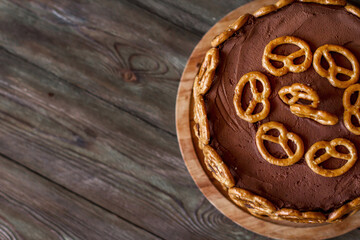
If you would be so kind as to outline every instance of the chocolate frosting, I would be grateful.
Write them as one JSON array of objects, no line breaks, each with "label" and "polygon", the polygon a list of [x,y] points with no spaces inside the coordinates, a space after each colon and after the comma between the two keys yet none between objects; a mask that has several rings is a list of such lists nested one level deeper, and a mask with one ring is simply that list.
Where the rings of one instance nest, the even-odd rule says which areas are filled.
[{"label": "chocolate frosting", "polygon": [[[296,133],[303,139],[306,152],[313,143],[324,140],[329,141],[339,137],[348,139],[354,143],[360,156],[360,137],[348,132],[343,123],[343,114],[342,97],[344,89],[334,88],[328,81],[317,74],[312,66],[306,71],[302,73],[289,73],[281,77],[275,77],[271,75],[262,67],[261,60],[265,46],[272,40],[281,36],[293,36],[301,38],[309,44],[313,52],[319,47],[325,44],[334,44],[343,46],[352,51],[360,60],[360,19],[345,11],[343,7],[326,6],[315,4],[294,3],[276,12],[260,18],[251,18],[245,26],[237,34],[226,41],[220,48],[220,61],[212,87],[205,97],[210,125],[211,137],[211,144],[229,167],[237,182],[236,186],[249,190],[272,201],[279,208],[293,208],[305,211],[315,210],[330,211],[355,198],[360,196],[360,160],[347,172],[339,177],[327,178],[314,173],[307,165],[304,159],[289,167],[282,167],[271,164],[262,158],[257,149],[255,142],[255,134],[260,125],[269,121],[276,121],[284,124],[288,131]],[[247,122],[237,117],[233,103],[234,90],[238,81],[242,76],[251,71],[259,71],[267,75],[271,84],[272,92],[270,96],[271,110],[267,118],[254,124]],[[321,100],[318,108],[337,115],[339,119],[339,123],[333,126],[325,126],[309,119],[298,117],[291,113],[288,106],[281,101],[277,93],[281,87],[290,85],[294,83],[303,83],[316,90]],[[267,147],[274,156],[285,156],[278,144],[268,144]],[[344,164],[342,160],[330,159],[323,166],[327,168],[335,168]],[[278,53],[288,54],[298,48],[287,44],[282,47],[274,50]],[[351,68],[350,62],[336,54],[335,59],[338,65]],[[250,100],[251,96],[249,88],[245,89],[245,102]]]}]

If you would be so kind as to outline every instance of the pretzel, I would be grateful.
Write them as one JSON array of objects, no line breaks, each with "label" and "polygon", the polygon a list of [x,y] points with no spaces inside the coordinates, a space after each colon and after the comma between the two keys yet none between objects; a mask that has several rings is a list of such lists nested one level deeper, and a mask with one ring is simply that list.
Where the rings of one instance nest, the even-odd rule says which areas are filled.
[{"label": "pretzel", "polygon": [[217,36],[211,41],[211,45],[213,48],[217,47],[225,41],[230,37],[244,25],[248,20],[251,15],[250,14],[246,14],[241,16],[240,16],[235,22],[230,25],[229,26],[226,30]]},{"label": "pretzel", "polygon": [[203,95],[209,90],[212,83],[212,81],[214,77],[216,68],[217,68],[219,61],[219,50],[216,48],[210,48],[212,49],[208,50],[206,54],[203,62],[199,70],[199,72],[195,78],[195,80],[193,88],[194,96],[199,95]]},{"label": "pretzel", "polygon": [[[312,145],[306,154],[305,157],[307,164],[314,172],[322,176],[327,177],[334,177],[339,176],[343,174],[349,170],[355,163],[357,159],[357,152],[356,148],[352,142],[346,139],[342,138],[336,138],[329,142],[325,141],[321,141],[316,143]],[[325,169],[318,165],[324,162],[332,157],[342,159],[347,161],[347,163],[341,167],[337,169]],[[348,154],[341,153],[336,150],[336,146],[342,146],[346,147],[349,152]],[[316,152],[321,149],[325,149],[326,152],[322,155],[314,159]]]},{"label": "pretzel", "polygon": [[286,220],[299,223],[322,223],[326,221],[326,216],[323,214],[319,212],[301,212],[297,210],[285,208],[282,208],[274,213],[274,214],[270,216],[272,219],[279,220]]},{"label": "pretzel", "polygon": [[[276,122],[269,122],[260,126],[256,134],[256,144],[259,151],[262,157],[267,161],[272,164],[280,166],[288,166],[293,164],[300,160],[304,153],[304,147],[302,139],[294,133],[286,131],[288,130],[280,123]],[[264,145],[264,140],[266,140],[275,143],[280,144],[283,149],[288,156],[288,158],[284,159],[276,158],[271,155],[267,150]],[[266,135],[267,131],[274,129],[280,131],[280,136],[276,137],[270,135]],[[288,145],[289,140],[293,141],[296,145],[296,150],[294,154]]]},{"label": "pretzel", "polygon": [[[289,86],[282,87],[278,92],[279,96],[283,102],[289,105],[291,105],[296,104],[299,99],[302,99],[307,100],[312,102],[309,106],[314,107],[312,108],[317,108],[320,101],[319,97],[316,91],[314,90],[310,87],[300,83],[294,83],[293,85]],[[287,97],[288,94],[292,95],[291,99]]]},{"label": "pretzel", "polygon": [[204,100],[202,96],[198,96],[194,98],[194,122],[195,120],[194,132],[197,137],[199,140],[199,145],[200,149],[202,149],[204,145],[208,144],[210,140],[210,133],[208,121],[206,113],[206,109]]},{"label": "pretzel", "polygon": [[277,10],[278,9],[277,6],[273,5],[267,5],[269,6],[265,6],[261,8],[252,14],[256,17],[260,17],[268,14]]},{"label": "pretzel", "polygon": [[[311,65],[312,59],[312,53],[310,48],[308,44],[304,41],[298,38],[291,36],[284,36],[275,39],[269,42],[265,48],[262,60],[262,64],[265,69],[269,71],[272,75],[280,77],[290,72],[297,73],[303,72],[308,69]],[[292,44],[297,46],[301,49],[287,56],[279,55],[271,52],[278,46],[284,44]],[[275,68],[269,60],[273,60],[281,62],[285,65],[280,68]],[[305,59],[303,63],[296,65],[294,62],[295,59],[300,57],[305,55]]]},{"label": "pretzel", "polygon": [[[268,99],[271,93],[271,89],[270,84],[266,76],[259,72],[250,72],[241,77],[235,89],[233,101],[236,111],[237,115],[242,119],[249,122],[253,123],[261,120],[265,118],[269,114],[270,110],[270,103]],[[252,93],[253,97],[248,106],[246,110],[242,109],[241,102],[243,89],[248,82],[250,83],[250,89]],[[261,103],[264,106],[261,112],[254,114],[253,113],[257,104]],[[258,92],[256,85],[256,81],[260,81],[263,86],[263,92]]]},{"label": "pretzel", "polygon": [[[354,84],[347,88],[344,92],[343,99],[344,113],[343,117],[345,126],[348,130],[354,134],[359,135],[360,135],[360,127],[358,127],[354,126],[351,120],[352,116],[356,117],[358,122],[360,123],[360,84]],[[351,97],[353,93],[358,92],[359,92],[359,94],[353,106],[351,103]]]},{"label": "pretzel", "polygon": [[294,2],[296,0],[280,0],[276,2],[275,5],[278,9],[279,9],[288,5]]},{"label": "pretzel", "polygon": [[305,105],[298,104],[294,104],[290,106],[290,111],[295,115],[299,117],[304,117],[309,118],[321,124],[326,125],[334,125],[338,123],[338,117],[335,115],[322,110],[319,110],[309,106]]},{"label": "pretzel", "polygon": [[[325,44],[317,49],[314,54],[313,66],[317,73],[321,76],[327,78],[331,85],[335,87],[342,88],[346,88],[353,84],[357,82],[359,78],[359,63],[355,56],[352,52],[345,48],[337,45]],[[347,58],[350,62],[352,66],[352,70],[337,66],[335,61],[329,52],[335,52],[340,54]],[[321,60],[323,56],[329,64],[329,69],[324,69],[321,65]],[[342,81],[336,78],[338,74],[342,74],[346,75],[351,78],[346,81]]]},{"label": "pretzel", "polygon": [[243,208],[247,208],[250,212],[255,214],[258,215],[270,215],[274,212],[276,211],[276,207],[268,200],[262,197],[258,196],[254,194],[249,191],[239,188],[235,187],[233,187],[228,190],[228,194],[231,200],[233,201],[239,206]]},{"label": "pretzel", "polygon": [[316,3],[324,5],[333,5],[344,6],[346,4],[346,0],[298,0],[299,2],[303,2]]},{"label": "pretzel", "polygon": [[203,149],[204,157],[204,162],[207,168],[212,174],[215,179],[228,188],[234,187],[235,183],[233,177],[230,172],[228,168],[216,151],[211,147],[209,145],[205,145]]},{"label": "pretzel", "polygon": [[345,7],[346,10],[356,16],[360,18],[360,9],[357,7],[351,4],[347,4]]},{"label": "pretzel", "polygon": [[349,214],[349,216],[352,215],[357,212],[360,208],[360,197],[359,197],[344,205],[338,209],[329,214],[328,221],[328,222],[332,222],[336,221],[341,220],[344,216]]}]

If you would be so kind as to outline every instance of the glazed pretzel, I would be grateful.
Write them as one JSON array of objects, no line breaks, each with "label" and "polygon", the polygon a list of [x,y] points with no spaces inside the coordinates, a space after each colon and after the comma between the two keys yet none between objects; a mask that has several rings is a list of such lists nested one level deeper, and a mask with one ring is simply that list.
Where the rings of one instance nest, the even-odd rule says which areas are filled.
[{"label": "glazed pretzel", "polygon": [[237,31],[246,23],[250,16],[250,14],[246,14],[242,16],[241,16],[233,23],[223,32],[214,38],[211,42],[211,44],[213,48],[217,47],[226,40],[230,37]]},{"label": "glazed pretzel", "polygon": [[[290,105],[296,104],[300,99],[311,101],[310,107],[317,108],[320,101],[320,99],[316,91],[310,87],[300,83],[295,83],[290,86],[285,86],[280,89],[278,93],[282,101],[287,104]],[[289,95],[289,94],[293,97],[289,98],[286,96]]]},{"label": "glazed pretzel", "polygon": [[345,7],[346,10],[356,16],[360,18],[360,9],[357,7],[351,4],[347,4]]},{"label": "glazed pretzel", "polygon": [[203,146],[208,144],[210,140],[210,133],[208,121],[206,113],[206,108],[204,100],[202,96],[196,96],[194,99],[194,122],[196,123],[194,126],[194,132],[197,137],[199,140],[199,145],[200,149],[203,149]]},{"label": "glazed pretzel", "polygon": [[[344,119],[344,123],[347,129],[354,134],[359,135],[360,135],[360,127],[358,127],[354,126],[351,120],[352,116],[355,116],[358,122],[360,123],[360,88],[360,84],[354,84],[347,88],[344,92],[343,99],[344,113],[343,117]],[[351,103],[351,96],[356,92],[358,92],[359,94],[354,104]]]},{"label": "glazed pretzel", "polygon": [[331,5],[344,6],[346,4],[346,0],[298,0],[299,2],[303,2],[316,3],[324,5]]},{"label": "glazed pretzel", "polygon": [[276,11],[281,8],[290,4],[296,0],[281,0],[279,1],[273,5],[271,5],[265,6],[261,8],[253,13],[253,16],[257,17],[261,17],[270,13]]},{"label": "glazed pretzel", "polygon": [[285,208],[282,208],[274,213],[274,214],[270,216],[272,219],[281,220],[287,220],[292,222],[303,223],[322,223],[326,221],[327,219],[325,215],[319,212],[301,212],[297,210]]},{"label": "glazed pretzel", "polygon": [[[241,77],[235,89],[233,101],[236,111],[237,115],[242,119],[249,122],[253,123],[261,120],[265,118],[269,114],[270,110],[270,103],[268,99],[271,93],[271,89],[270,84],[266,76],[259,72],[250,72]],[[241,105],[242,95],[243,89],[248,82],[250,83],[250,89],[252,93],[253,98],[250,102],[246,110],[243,109]],[[264,106],[261,112],[255,114],[251,114],[254,112],[256,105],[261,103]],[[263,87],[262,93],[257,90],[256,84],[257,80],[261,82]]]},{"label": "glazed pretzel", "polygon": [[235,187],[228,189],[228,192],[230,199],[236,203],[237,205],[241,207],[246,208],[252,213],[256,214],[257,215],[271,215],[274,211],[275,213],[276,209],[274,205],[268,200],[262,197],[256,195],[246,190],[239,188]]},{"label": "glazed pretzel", "polygon": [[326,125],[334,125],[338,123],[338,117],[335,115],[322,110],[319,110],[309,106],[305,105],[298,104],[294,104],[290,106],[290,111],[295,115],[299,117],[304,117],[309,118],[321,124]]},{"label": "glazed pretzel", "polygon": [[216,48],[210,48],[212,49],[208,50],[206,54],[203,62],[200,67],[199,72],[195,78],[195,80],[193,88],[194,96],[199,95],[203,95],[209,90],[212,83],[212,81],[214,77],[216,68],[217,68],[219,61],[219,50]]},{"label": "glazed pretzel", "polygon": [[256,17],[260,17],[268,14],[277,10],[278,9],[277,6],[273,5],[267,5],[269,6],[265,6],[261,8],[252,14]]},{"label": "glazed pretzel", "polygon": [[203,149],[204,157],[204,161],[207,168],[212,174],[215,179],[228,188],[234,187],[235,183],[233,177],[231,173],[226,165],[218,154],[213,148],[208,145],[205,145]]},{"label": "glazed pretzel", "polygon": [[[259,151],[262,157],[267,161],[272,164],[280,166],[288,166],[293,164],[300,160],[304,153],[304,147],[302,139],[294,133],[286,131],[288,130],[280,123],[276,122],[269,122],[260,126],[256,134],[256,144]],[[288,158],[284,159],[276,158],[271,155],[267,150],[264,145],[265,140],[275,143],[280,144],[283,149],[288,156]],[[265,134],[272,129],[278,130],[281,134],[277,137]],[[296,145],[296,149],[295,154],[288,145],[289,140],[293,141]]]},{"label": "glazed pretzel", "polygon": [[360,197],[357,198],[339,208],[331,213],[330,214],[328,218],[328,222],[332,222],[341,220],[344,217],[342,216],[348,215],[346,214],[352,215],[357,212],[360,208]]},{"label": "glazed pretzel", "polygon": [[288,5],[294,2],[296,0],[280,0],[276,2],[275,5],[278,9],[279,9]]},{"label": "glazed pretzel", "polygon": [[[325,141],[321,141],[316,143],[312,145],[306,154],[305,157],[307,164],[314,172],[322,176],[327,177],[334,177],[342,175],[346,172],[354,165],[357,160],[357,152],[356,148],[352,142],[346,139],[342,138],[336,138],[329,142]],[[347,163],[341,167],[337,169],[325,169],[318,165],[324,162],[332,157],[342,159],[347,161]],[[342,146],[346,147],[349,153],[341,153],[336,150],[336,146]],[[321,149],[325,149],[326,152],[322,155],[314,159],[316,152]]]},{"label": "glazed pretzel", "polygon": [[[314,56],[313,66],[317,73],[321,76],[327,78],[331,85],[335,87],[342,88],[346,88],[353,84],[357,82],[359,78],[359,63],[355,56],[352,52],[342,46],[327,44],[320,47],[315,51]],[[331,56],[330,52],[335,52],[340,54],[347,58],[350,62],[352,66],[352,70],[347,69],[336,65],[335,59]],[[321,65],[321,60],[323,56],[329,64],[329,69],[324,69]],[[346,81],[342,81],[337,78],[337,74],[342,74],[351,78]]]},{"label": "glazed pretzel", "polygon": [[[310,48],[308,44],[304,41],[298,38],[291,36],[284,36],[275,39],[269,42],[265,48],[262,60],[263,67],[273,75],[279,77],[284,75],[289,72],[298,73],[303,72],[308,69],[311,65],[312,59],[312,53]],[[287,56],[280,55],[272,53],[273,50],[280,45],[285,44],[292,44],[297,46],[301,49]],[[279,68],[274,67],[270,61],[271,60],[279,61],[285,65],[283,67]],[[301,57],[305,55],[305,59],[303,63],[297,65],[293,62],[297,58]]]}]

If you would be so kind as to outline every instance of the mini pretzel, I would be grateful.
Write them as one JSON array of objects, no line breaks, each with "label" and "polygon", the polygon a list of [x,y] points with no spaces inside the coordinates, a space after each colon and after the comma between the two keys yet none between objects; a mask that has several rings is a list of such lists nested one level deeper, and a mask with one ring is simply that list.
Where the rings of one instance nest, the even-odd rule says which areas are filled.
[{"label": "mini pretzel", "polygon": [[280,0],[276,2],[275,5],[278,9],[279,9],[288,5],[294,2],[296,0]]},{"label": "mini pretzel", "polygon": [[344,216],[348,214],[351,215],[357,212],[360,208],[360,197],[359,197],[355,199],[336,210],[331,213],[330,214],[328,218],[328,222],[333,222],[339,220]]},{"label": "mini pretzel", "polygon": [[[304,147],[302,139],[296,134],[291,132],[288,132],[286,128],[280,123],[276,122],[269,122],[260,126],[256,134],[256,144],[259,151],[262,157],[267,161],[272,164],[280,166],[288,166],[293,164],[300,160],[304,153]],[[288,158],[284,159],[276,158],[271,155],[267,150],[264,145],[264,140],[266,140],[275,143],[280,144],[283,149],[288,156]],[[265,134],[272,129],[278,130],[281,134],[277,137]],[[295,154],[288,145],[289,140],[293,141],[296,145],[296,149]]]},{"label": "mini pretzel", "polygon": [[228,168],[216,151],[211,147],[209,145],[205,145],[203,149],[204,157],[204,162],[207,168],[212,174],[215,179],[228,188],[229,188],[233,187],[235,183],[233,177],[230,172]]},{"label": "mini pretzel", "polygon": [[290,111],[294,114],[299,117],[304,117],[312,119],[317,122],[324,125],[334,125],[338,123],[338,117],[335,115],[322,110],[319,110],[309,106],[305,105],[297,104],[295,104],[290,106]]},{"label": "mini pretzel", "polygon": [[[283,36],[270,41],[265,48],[262,60],[262,64],[265,69],[269,71],[272,75],[280,77],[284,75],[289,72],[298,73],[306,71],[311,65],[312,57],[312,53],[310,48],[308,44],[304,41],[298,38],[291,36]],[[292,44],[297,46],[301,49],[287,56],[280,55],[272,53],[273,50],[280,45],[285,44]],[[285,65],[283,67],[279,68],[274,67],[270,61],[271,60],[279,61]],[[293,62],[297,58],[301,57],[305,55],[305,59],[303,63],[297,65]]]},{"label": "mini pretzel", "polygon": [[[357,152],[356,148],[352,142],[346,139],[342,138],[336,138],[329,142],[325,141],[321,141],[316,143],[312,145],[306,154],[305,157],[307,164],[314,172],[325,177],[334,177],[339,176],[343,174],[349,170],[355,163],[357,159]],[[322,163],[326,161],[332,157],[342,159],[347,161],[347,163],[341,167],[337,169],[325,169],[319,166]],[[346,147],[349,152],[348,154],[341,153],[336,150],[336,146],[342,146]],[[321,149],[325,149],[326,152],[322,155],[314,159],[316,152]]]},{"label": "mini pretzel", "polygon": [[326,216],[323,214],[319,212],[301,212],[297,210],[293,209],[282,208],[274,213],[274,214],[270,216],[272,219],[281,220],[286,220],[294,222],[303,223],[321,223],[326,221]]},{"label": "mini pretzel", "polygon": [[[313,66],[317,73],[321,76],[327,78],[331,85],[335,87],[342,88],[346,88],[353,84],[357,82],[359,78],[359,63],[357,59],[353,53],[347,49],[341,46],[327,44],[320,47],[315,51],[314,56]],[[331,56],[330,52],[335,52],[340,54],[347,58],[350,62],[352,66],[352,70],[347,69],[336,65],[335,59]],[[323,56],[329,64],[329,69],[324,69],[321,65],[321,60]],[[346,81],[342,81],[337,78],[338,73],[339,74],[347,75],[350,79]]]},{"label": "mini pretzel", "polygon": [[316,3],[326,5],[333,5],[344,6],[346,4],[346,0],[297,0],[301,2],[305,2]]},{"label": "mini pretzel", "polygon": [[357,7],[351,4],[347,4],[345,7],[346,10],[356,16],[360,18],[360,9]]},{"label": "mini pretzel", "polygon": [[229,197],[239,206],[245,208],[246,208],[252,213],[259,215],[269,215],[276,211],[276,209],[274,205],[268,200],[262,197],[256,195],[246,190],[239,188],[233,187],[228,190]]},{"label": "mini pretzel", "polygon": [[[347,88],[344,92],[343,98],[344,114],[344,123],[347,129],[354,134],[359,135],[360,135],[360,127],[358,127],[354,126],[351,120],[352,116],[356,117],[358,122],[360,123],[360,88],[360,84],[354,84]],[[353,106],[351,103],[351,96],[356,92],[358,92],[359,94]]]},{"label": "mini pretzel", "polygon": [[230,37],[244,25],[248,20],[250,16],[250,14],[247,14],[240,16],[235,22],[230,25],[229,26],[226,30],[217,36],[211,41],[211,45],[213,48],[217,47],[222,43],[228,39]]},{"label": "mini pretzel", "polygon": [[256,17],[260,17],[268,14],[272,12],[277,10],[278,9],[277,6],[273,5],[267,5],[269,6],[265,6],[261,8],[252,14]]},{"label": "mini pretzel", "polygon": [[[259,72],[250,72],[241,77],[235,89],[235,92],[233,100],[234,105],[238,116],[244,120],[253,123],[261,120],[265,118],[269,114],[270,110],[270,103],[268,99],[271,93],[271,89],[270,84],[266,76]],[[242,109],[241,102],[243,89],[248,81],[250,84],[250,89],[252,93],[253,97],[248,106],[246,110]],[[261,103],[264,106],[261,112],[254,114],[253,113],[257,104]],[[256,81],[260,81],[263,86],[263,92],[258,92],[256,85]]]},{"label": "mini pretzel", "polygon": [[216,48],[210,48],[212,49],[208,50],[206,54],[203,62],[200,68],[199,72],[195,78],[194,87],[193,86],[194,94],[195,95],[202,95],[206,93],[210,88],[213,79],[215,74],[215,71],[218,65],[219,61],[219,50]]},{"label": "mini pretzel", "polygon": [[[309,105],[314,108],[317,108],[320,101],[319,97],[316,91],[310,87],[300,83],[294,83],[293,85],[289,86],[282,87],[278,92],[279,96],[283,102],[289,105],[291,105],[296,104],[299,99],[302,99],[307,100],[313,102]],[[293,97],[289,98],[286,96],[290,94]]]},{"label": "mini pretzel", "polygon": [[261,17],[270,13],[276,11],[281,8],[290,4],[296,0],[279,0],[273,5],[271,5],[265,6],[261,8],[253,13],[253,16],[257,17]]},{"label": "mini pretzel", "polygon": [[198,96],[194,98],[195,103],[194,104],[194,120],[196,124],[195,123],[194,130],[195,134],[199,140],[199,147],[202,149],[204,145],[208,144],[210,140],[210,133],[208,121],[206,113],[206,108],[204,100],[202,96]]}]

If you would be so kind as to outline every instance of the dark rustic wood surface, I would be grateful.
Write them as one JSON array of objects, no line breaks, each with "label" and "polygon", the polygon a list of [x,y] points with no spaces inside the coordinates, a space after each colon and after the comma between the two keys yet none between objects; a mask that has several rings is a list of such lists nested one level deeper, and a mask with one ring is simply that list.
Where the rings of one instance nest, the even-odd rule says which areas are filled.
[{"label": "dark rustic wood surface", "polygon": [[[176,0],[0,0],[0,219],[0,239],[221,239],[265,239],[238,226],[218,212],[204,197],[196,187],[187,171],[180,154],[175,132],[175,102],[177,88],[181,73],[192,50],[205,32],[226,13],[247,2],[246,0]],[[360,230],[356,230],[336,239],[360,239]]]}]

